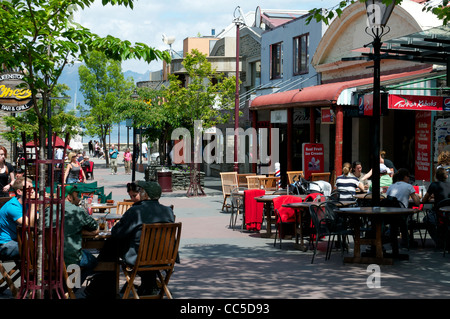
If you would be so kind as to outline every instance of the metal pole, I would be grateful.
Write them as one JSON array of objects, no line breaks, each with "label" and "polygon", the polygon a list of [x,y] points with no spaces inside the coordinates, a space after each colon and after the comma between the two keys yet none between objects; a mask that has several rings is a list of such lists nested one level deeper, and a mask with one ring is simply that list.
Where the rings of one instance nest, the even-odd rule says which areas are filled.
[{"label": "metal pole", "polygon": [[373,44],[374,50],[374,78],[373,91],[374,89],[373,98],[373,113],[372,118],[373,124],[372,145],[372,207],[380,207],[380,135],[380,58],[381,39],[378,27],[373,29],[375,35]]},{"label": "metal pole", "polygon": [[238,154],[238,139],[239,119],[239,48],[240,44],[239,41],[240,33],[239,28],[240,30],[240,25],[239,20],[236,24],[236,81],[235,104],[235,122],[234,145],[234,171],[239,173]]},{"label": "metal pole", "polygon": [[135,177],[137,156],[136,151],[137,147],[136,142],[136,129],[133,125],[133,151],[132,168],[132,182],[136,181],[135,180]]}]

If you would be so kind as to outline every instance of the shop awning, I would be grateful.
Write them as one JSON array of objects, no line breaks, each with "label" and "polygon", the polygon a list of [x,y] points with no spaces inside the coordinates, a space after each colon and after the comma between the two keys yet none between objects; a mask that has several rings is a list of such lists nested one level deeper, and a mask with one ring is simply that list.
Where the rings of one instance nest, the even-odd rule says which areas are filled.
[{"label": "shop awning", "polygon": [[[343,105],[352,105],[351,100],[351,96],[348,91],[350,89],[370,85],[373,81],[373,77],[368,78],[324,84],[310,87],[265,95],[257,97],[251,102],[250,109],[254,110],[273,109],[282,109],[294,107],[298,108],[305,107],[318,107],[320,106],[327,107],[338,104]],[[389,82],[395,80],[403,80],[408,79],[432,72],[432,67],[428,67],[423,69],[415,71],[399,73],[381,76],[381,84],[384,85]]]}]

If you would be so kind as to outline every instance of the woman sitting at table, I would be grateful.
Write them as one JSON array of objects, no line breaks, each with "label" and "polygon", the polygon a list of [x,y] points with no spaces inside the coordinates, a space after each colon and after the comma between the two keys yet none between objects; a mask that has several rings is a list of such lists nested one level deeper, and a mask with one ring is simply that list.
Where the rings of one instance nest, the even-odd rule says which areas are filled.
[{"label": "woman sitting at table", "polygon": [[445,230],[439,222],[438,213],[438,209],[436,209],[436,205],[442,200],[450,198],[450,182],[448,182],[448,170],[444,167],[438,167],[435,174],[436,181],[430,184],[427,191],[422,200],[422,203],[428,203],[433,196],[434,198],[434,205],[432,210],[429,214],[424,217],[424,221],[427,225],[428,232],[429,232],[437,247],[442,247],[443,243],[443,235]]},{"label": "woman sitting at table", "polygon": [[367,190],[369,188],[369,184],[368,180],[369,180],[371,173],[370,175],[362,172],[362,165],[360,161],[354,161],[352,164],[352,170],[351,168],[350,176],[354,176],[354,177],[358,178],[359,181],[363,183],[364,187]]},{"label": "woman sitting at table", "polygon": [[351,165],[350,163],[346,162],[343,166],[342,170],[343,174],[336,178],[336,186],[339,191],[344,191],[340,195],[339,200],[352,200],[354,195],[356,195],[356,189],[358,188],[362,191],[364,191],[364,187],[363,183],[359,181],[357,177],[350,175]]},{"label": "woman sitting at table", "polygon": [[140,188],[135,181],[130,183],[127,183],[127,191],[130,197],[130,198],[133,202],[137,202],[140,201]]}]

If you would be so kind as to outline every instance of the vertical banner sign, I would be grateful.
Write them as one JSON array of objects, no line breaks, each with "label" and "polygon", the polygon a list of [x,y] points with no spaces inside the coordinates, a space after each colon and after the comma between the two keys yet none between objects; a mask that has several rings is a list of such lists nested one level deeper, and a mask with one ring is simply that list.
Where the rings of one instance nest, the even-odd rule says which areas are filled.
[{"label": "vertical banner sign", "polygon": [[416,114],[415,127],[416,131],[415,138],[415,180],[423,180],[430,181],[431,157],[431,112],[423,111],[417,111]]},{"label": "vertical banner sign", "polygon": [[316,143],[302,143],[303,163],[303,171],[305,179],[308,179],[312,173],[324,172],[324,145]]}]

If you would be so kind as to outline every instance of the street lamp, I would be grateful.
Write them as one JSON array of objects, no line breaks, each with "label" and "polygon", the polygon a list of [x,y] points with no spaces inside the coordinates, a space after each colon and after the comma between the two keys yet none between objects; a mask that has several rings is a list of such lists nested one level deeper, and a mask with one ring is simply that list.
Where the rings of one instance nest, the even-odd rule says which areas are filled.
[{"label": "street lamp", "polygon": [[[137,159],[136,152],[137,147],[136,142],[136,129],[134,123],[133,124],[133,156],[132,163],[133,161],[132,168],[132,182],[136,181],[135,180],[136,170],[136,163]],[[132,95],[130,97],[135,100],[137,100],[139,97],[135,88],[134,91]]]},{"label": "street lamp", "polygon": [[[240,36],[240,26],[245,24],[245,17],[243,13],[241,8],[239,6],[235,8],[234,15],[235,19],[233,21],[236,26],[236,75],[235,110],[235,121],[234,144],[234,171],[239,173],[238,154],[238,140],[239,118],[239,54],[240,42],[239,44]],[[239,11],[239,15],[240,16],[236,17],[236,11]]]},{"label": "street lamp", "polygon": [[372,43],[374,53],[369,56],[374,62],[373,104],[373,110],[371,130],[372,141],[372,152],[371,156],[372,170],[372,206],[377,207],[380,205],[380,124],[380,64],[381,56],[380,52],[381,46],[381,38],[390,31],[390,27],[385,26],[395,6],[395,0],[393,0],[388,6],[382,3],[382,0],[366,0],[366,11],[368,18],[368,27],[366,27],[365,32],[374,39]]}]

